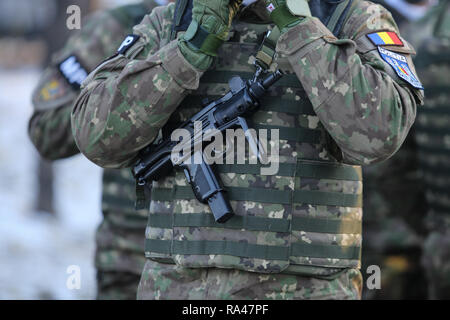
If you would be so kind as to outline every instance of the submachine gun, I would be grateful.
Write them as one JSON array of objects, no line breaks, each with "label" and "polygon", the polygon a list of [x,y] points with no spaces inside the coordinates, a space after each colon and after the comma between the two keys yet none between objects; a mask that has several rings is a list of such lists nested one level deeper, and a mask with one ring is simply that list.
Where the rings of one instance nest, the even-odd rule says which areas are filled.
[{"label": "submachine gun", "polygon": [[[173,168],[181,168],[185,173],[187,180],[190,184],[196,197],[201,203],[208,204],[217,223],[226,223],[234,214],[219,177],[214,172],[212,167],[205,161],[202,146],[200,150],[183,157],[171,153],[175,146],[179,147],[197,145],[202,142],[202,134],[198,132],[198,128],[194,128],[194,123],[202,123],[201,132],[208,132],[208,130],[224,132],[231,128],[242,128],[254,154],[258,155],[258,142],[248,133],[248,127],[246,118],[258,110],[261,98],[267,93],[268,89],[282,77],[283,73],[278,70],[274,72],[262,72],[260,68],[255,74],[253,79],[245,81],[240,77],[236,76],[230,79],[229,84],[230,91],[222,97],[210,103],[178,128],[187,130],[191,133],[189,141],[182,141],[180,146],[178,141],[173,141],[168,138],[157,144],[153,144],[141,151],[139,158],[132,171],[138,185],[142,186],[153,181],[157,181],[170,173]],[[199,158],[203,161],[193,161]]]}]

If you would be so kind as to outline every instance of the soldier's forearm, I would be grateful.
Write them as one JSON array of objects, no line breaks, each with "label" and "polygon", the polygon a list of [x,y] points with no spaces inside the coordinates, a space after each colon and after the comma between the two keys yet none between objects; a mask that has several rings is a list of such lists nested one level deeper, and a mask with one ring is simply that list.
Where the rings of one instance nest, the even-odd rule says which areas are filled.
[{"label": "soldier's forearm", "polygon": [[200,75],[180,54],[175,40],[154,54],[143,60],[131,60],[121,56],[111,60],[90,76],[86,86],[76,101],[72,116],[72,127],[76,142],[81,151],[93,162],[103,167],[113,168],[129,166],[136,156],[138,151],[150,144],[186,95],[188,89],[197,89]]},{"label": "soldier's forearm", "polygon": [[384,66],[381,60],[369,63],[356,52],[356,45],[354,41],[336,39],[329,30],[316,20],[309,19],[282,36],[278,45],[279,51],[285,53],[308,95],[321,122],[334,139],[342,151],[344,161],[353,164],[368,164],[386,159],[396,151],[402,144],[415,118],[416,108],[416,102],[409,89],[396,83],[388,74],[383,71]]},{"label": "soldier's forearm", "polygon": [[66,158],[74,155],[80,152],[79,151],[72,135],[70,115],[72,103],[69,103],[59,108],[43,111],[35,111],[29,122],[28,131],[31,140],[37,150],[43,158],[50,160],[56,160]]}]

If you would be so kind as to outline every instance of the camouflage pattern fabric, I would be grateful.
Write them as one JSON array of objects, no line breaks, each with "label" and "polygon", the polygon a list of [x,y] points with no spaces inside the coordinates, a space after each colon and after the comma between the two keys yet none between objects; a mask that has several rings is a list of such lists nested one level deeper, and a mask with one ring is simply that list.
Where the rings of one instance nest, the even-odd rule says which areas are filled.
[{"label": "camouflage pattern fabric", "polygon": [[308,299],[315,300],[323,299],[332,300],[355,300],[360,299],[362,284],[361,273],[356,269],[346,269],[338,274],[331,280],[302,276],[271,274],[260,274],[235,270],[230,270],[214,268],[183,268],[175,265],[165,264],[147,260],[139,287],[138,299],[147,300],[163,299],[180,300],[202,300],[206,299],[217,300],[256,300],[304,300]]},{"label": "camouflage pattern fabric", "polygon": [[[95,13],[84,20],[82,29],[69,38],[64,48],[54,55],[53,62],[45,71],[33,95],[35,110],[29,123],[29,137],[43,158],[55,160],[69,157],[79,153],[72,135],[70,118],[73,102],[78,92],[72,88],[57,69],[58,63],[74,54],[87,70],[92,70],[104,59],[114,54],[127,34],[132,33],[132,27],[140,22],[144,14],[151,11],[156,5],[152,0],[146,0],[141,4],[125,6],[110,10]],[[143,256],[144,246],[143,235],[146,224],[147,210],[136,211],[134,206],[135,194],[135,183],[128,168],[123,170],[105,170],[103,175],[102,208],[104,219],[97,231],[96,238],[97,247],[95,261],[95,265],[98,271],[98,299],[135,299],[139,279],[145,260]]]},{"label": "camouflage pattern fabric", "polygon": [[[326,160],[338,167],[348,164],[365,165],[387,159],[401,146],[415,118],[416,105],[422,103],[422,92],[413,88],[394,74],[392,68],[382,60],[375,46],[367,42],[366,34],[379,30],[398,31],[390,15],[381,9],[381,14],[374,14],[374,4],[364,1],[353,1],[353,5],[338,40],[317,18],[308,18],[282,35],[277,45],[279,67],[290,74],[294,74],[305,91],[286,86],[270,92],[272,96],[298,102],[295,116],[288,116],[284,110],[277,113],[263,112],[252,119],[256,123],[272,124],[277,127],[312,129],[321,132],[318,143],[283,140],[281,159],[292,161],[311,159],[321,162]],[[179,52],[177,40],[171,41],[169,37],[173,18],[173,6],[153,10],[133,32],[141,37],[124,56],[117,56],[105,62],[89,76],[75,105],[72,116],[72,126],[78,147],[90,160],[104,167],[115,168],[131,165],[137,157],[137,152],[155,139],[172,115],[183,118],[186,108],[176,109],[187,96],[222,95],[226,89],[222,86],[212,87],[207,74],[193,68]],[[142,276],[139,294],[139,298],[186,298],[198,288],[196,298],[205,299],[211,296],[215,281],[207,281],[209,273],[214,275],[222,297],[233,299],[242,295],[229,288],[245,286],[240,291],[249,292],[244,296],[254,299],[272,296],[280,298],[279,292],[292,292],[292,298],[360,297],[361,277],[357,263],[350,268],[350,261],[344,259],[317,258],[312,254],[293,261],[292,265],[261,259],[241,259],[237,256],[173,254],[177,266],[149,260]],[[297,177],[258,176],[243,171],[242,175],[222,176],[226,187],[247,187],[291,192],[293,188],[360,196],[362,185],[359,180],[313,179]],[[235,214],[290,221],[293,216],[309,219],[340,219],[356,226],[362,217],[361,208],[300,204],[294,207],[276,202],[271,206],[253,201],[235,201]],[[146,239],[171,239],[175,242],[210,239],[240,239],[243,244],[283,245],[290,237],[255,233],[245,229],[238,232],[230,229],[217,230],[217,226],[211,228],[146,228]],[[238,47],[225,46],[218,59],[216,72],[228,70],[250,72],[255,45],[245,46],[246,39],[257,39],[261,34],[248,25],[245,31],[237,37]],[[332,234],[300,231],[292,233],[292,241],[305,247],[311,243],[338,247],[357,248],[362,240],[356,227],[351,233]],[[176,200],[169,202],[151,200],[149,223],[155,214],[171,216],[172,211],[183,214],[208,213],[208,208],[194,201]],[[154,184],[152,199],[156,189],[182,190],[186,183],[185,178],[177,175]],[[406,42],[402,47],[386,46],[388,50],[403,52],[413,69],[410,54],[414,51]],[[258,1],[251,8],[254,17],[265,17],[264,1]],[[314,112],[308,115],[298,111],[303,103],[310,105]],[[171,285],[182,288],[172,295],[165,288]],[[293,283],[292,288],[281,288],[274,283]],[[294,265],[296,269],[290,274],[279,273]],[[302,287],[315,288],[308,293],[303,291]],[[246,278],[251,283],[247,286],[241,282]]]},{"label": "camouflage pattern fabric", "polygon": [[426,224],[429,230],[429,234],[425,242],[422,260],[429,282],[429,298],[434,299],[450,299],[450,126],[450,80],[449,76],[450,68],[450,4],[446,1],[441,1],[439,5],[431,14],[418,24],[417,29],[427,25],[426,29],[431,31],[419,47],[417,59],[418,69],[424,82],[429,87],[426,91],[427,99],[424,107],[419,110],[416,128],[416,139],[418,147],[419,164],[426,187],[426,196],[429,208],[426,219]]}]

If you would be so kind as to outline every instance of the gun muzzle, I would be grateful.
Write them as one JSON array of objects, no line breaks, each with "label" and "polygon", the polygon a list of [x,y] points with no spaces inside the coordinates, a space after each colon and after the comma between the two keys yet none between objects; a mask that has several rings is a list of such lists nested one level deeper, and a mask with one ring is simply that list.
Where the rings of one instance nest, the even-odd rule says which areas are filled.
[{"label": "gun muzzle", "polygon": [[279,80],[280,80],[283,75],[283,72],[279,70],[274,71],[276,72],[269,74],[264,80],[263,78],[262,85],[266,91],[267,90],[275,83]]}]

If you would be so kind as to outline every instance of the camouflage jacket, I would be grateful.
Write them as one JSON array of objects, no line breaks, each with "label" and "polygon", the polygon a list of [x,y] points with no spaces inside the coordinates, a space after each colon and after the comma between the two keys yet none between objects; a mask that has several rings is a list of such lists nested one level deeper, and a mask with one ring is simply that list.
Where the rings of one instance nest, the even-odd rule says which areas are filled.
[{"label": "camouflage jacket", "polygon": [[[55,160],[69,157],[79,153],[72,134],[70,116],[73,104],[79,90],[69,84],[58,69],[59,64],[70,56],[75,56],[80,64],[88,72],[94,69],[101,61],[115,53],[123,39],[126,35],[132,32],[132,27],[140,22],[146,11],[150,12],[156,5],[153,0],[145,0],[142,5],[129,5],[95,13],[86,18],[80,31],[73,34],[62,49],[53,56],[51,65],[46,68],[33,95],[34,112],[29,122],[29,136],[39,153],[46,159]],[[102,210],[105,218],[97,234],[97,268],[101,270],[124,271],[140,274],[143,263],[142,253],[143,249],[142,235],[146,224],[147,211],[135,211],[134,205],[135,191],[134,181],[129,170],[105,170],[103,178]]]},{"label": "camouflage jacket", "polygon": [[[366,35],[379,30],[398,31],[392,17],[385,9],[366,1],[358,1],[358,7],[348,19],[344,29],[345,38],[338,39],[316,18],[308,18],[284,34],[278,41],[277,50],[288,57],[292,67],[307,93],[320,120],[341,149],[343,162],[351,164],[368,164],[388,158],[401,146],[415,118],[417,104],[422,104],[422,92],[412,87],[397,77],[376,51],[367,49]],[[140,51],[133,59],[120,55],[104,63],[89,76],[73,110],[72,121],[74,134],[79,148],[88,158],[102,167],[113,168],[129,166],[136,158],[138,151],[150,144],[186,95],[191,91],[197,89],[203,73],[190,65],[180,53],[176,40],[161,38],[161,34],[170,34],[173,16],[172,5],[155,11],[133,30],[141,38],[129,51]],[[409,61],[409,65],[414,69],[410,56],[413,51],[406,42],[404,47],[386,46],[387,49],[403,52]]]}]

